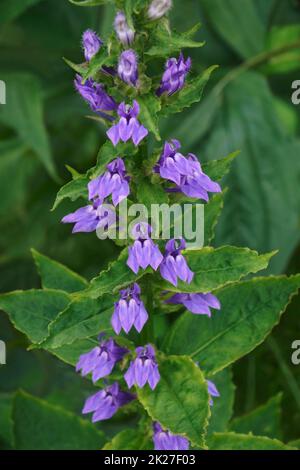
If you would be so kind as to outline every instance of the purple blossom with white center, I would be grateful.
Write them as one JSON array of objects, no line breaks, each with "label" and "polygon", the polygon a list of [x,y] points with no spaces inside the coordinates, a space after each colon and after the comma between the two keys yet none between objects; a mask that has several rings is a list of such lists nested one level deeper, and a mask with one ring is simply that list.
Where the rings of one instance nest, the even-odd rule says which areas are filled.
[{"label": "purple blossom with white center", "polygon": [[167,430],[163,430],[162,426],[158,422],[154,422],[153,427],[154,435],[153,433],[154,450],[189,450],[189,441],[185,438],[179,435],[176,435]]},{"label": "purple blossom with white center", "polygon": [[136,398],[130,393],[121,391],[118,383],[116,381],[114,384],[103,389],[98,392],[87,399],[84,406],[82,413],[84,414],[93,413],[92,420],[93,423],[109,419],[116,413],[121,406],[125,405]]},{"label": "purple blossom with white center", "polygon": [[148,10],[148,17],[152,20],[156,20],[162,17],[163,16],[171,9],[172,5],[172,0],[153,0],[150,5],[149,9]]},{"label": "purple blossom with white center", "polygon": [[170,96],[182,89],[185,83],[186,77],[191,67],[191,59],[189,58],[185,61],[183,54],[181,53],[178,59],[174,58],[168,59],[165,66],[165,71],[162,78],[160,86],[157,90],[157,95],[160,96],[165,93]]},{"label": "purple blossom with white center", "polygon": [[195,155],[190,153],[187,157],[183,156],[178,150],[182,147],[178,140],[173,140],[170,142],[166,142],[162,153],[158,162],[154,167],[153,171],[160,174],[161,177],[175,183],[175,188],[170,188],[166,191],[173,192],[182,192],[186,195],[193,198],[199,198],[208,201],[209,199],[208,192],[212,192],[214,193],[221,192],[221,188],[219,184],[211,180],[202,170],[200,163]]},{"label": "purple blossom with white center", "polygon": [[132,44],[133,43],[135,34],[133,30],[129,27],[125,14],[122,12],[118,12],[115,18],[114,25],[117,36],[120,41],[124,46],[128,46]]},{"label": "purple blossom with white center", "polygon": [[97,83],[91,79],[89,79],[82,83],[82,77],[77,73],[75,78],[74,83],[76,89],[82,97],[89,105],[93,112],[95,112],[108,119],[113,119],[112,117],[102,113],[104,111],[114,111],[117,109],[117,105],[114,99],[106,93],[102,85]]},{"label": "purple blossom with white center", "polygon": [[103,43],[100,38],[95,32],[90,29],[87,29],[83,34],[82,41],[82,45],[84,50],[84,54],[86,61],[90,61],[99,50],[103,44]]},{"label": "purple blossom with white center", "polygon": [[134,285],[126,289],[120,291],[120,300],[115,303],[115,307],[111,322],[111,323],[116,334],[119,334],[122,329],[128,334],[132,327],[134,326],[136,330],[140,333],[148,319],[148,314],[146,310],[143,302],[140,298],[141,290],[137,283],[132,284]]},{"label": "purple blossom with white center", "polygon": [[213,406],[213,399],[211,397],[220,397],[220,395],[219,391],[218,391],[216,386],[212,381],[208,380],[207,379],[208,390],[209,396],[210,394],[210,399],[209,402],[210,406]]},{"label": "purple blossom with white center", "polygon": [[152,228],[149,224],[141,222],[134,227],[134,237],[136,238],[132,246],[129,247],[129,254],[127,264],[134,273],[137,274],[140,268],[145,269],[150,266],[156,271],[163,260],[163,257],[157,245],[153,241],[150,237],[151,237]]},{"label": "purple blossom with white center", "polygon": [[133,106],[131,107],[123,102],[119,105],[118,110],[118,114],[120,118],[119,122],[111,127],[107,132],[107,135],[115,147],[119,141],[126,142],[132,139],[135,146],[138,146],[141,141],[148,135],[148,130],[142,125],[140,123],[137,118],[139,114],[140,110],[140,106],[136,100],[133,101]]},{"label": "purple blossom with white center", "polygon": [[210,293],[205,294],[203,293],[177,293],[168,299],[165,303],[176,304],[183,304],[191,313],[201,315],[206,315],[211,318],[211,312],[210,307],[215,309],[220,310],[221,306],[219,301],[216,296]]},{"label": "purple blossom with white center", "polygon": [[181,252],[183,250],[186,248],[186,243],[184,239],[180,239],[179,243],[176,239],[172,239],[167,242],[165,246],[166,250],[163,261],[160,265],[160,270],[161,276],[175,286],[177,286],[178,278],[185,282],[189,284],[191,283],[194,276],[194,274],[190,269],[184,257]]},{"label": "purple blossom with white center", "polygon": [[128,353],[128,350],[119,346],[111,337],[110,339],[101,341],[101,343],[90,351],[80,356],[79,360],[76,366],[76,372],[81,371],[81,375],[85,376],[92,372],[92,378],[94,383],[98,381],[101,378],[105,377],[111,373],[114,367],[117,362],[121,361],[125,354]]},{"label": "purple blossom with white center", "polygon": [[130,179],[126,172],[126,168],[123,160],[118,157],[118,158],[109,163],[106,167],[106,172],[98,177],[90,181],[88,185],[89,199],[92,200],[97,197],[98,197],[101,202],[108,196],[112,195],[112,200],[115,207],[124,199],[129,195],[130,191],[129,183]]},{"label": "purple blossom with white center", "polygon": [[135,383],[139,388],[143,388],[147,382],[152,390],[154,390],[160,380],[160,376],[157,363],[155,359],[155,352],[153,347],[149,344],[144,347],[140,347],[136,348],[136,358],[131,362],[129,367],[127,371],[124,376],[124,378],[129,388],[131,388]]},{"label": "purple blossom with white center", "polygon": [[138,66],[136,53],[131,49],[125,51],[120,55],[118,65],[118,74],[121,79],[126,83],[130,85],[136,86],[138,79]]},{"label": "purple blossom with white center", "polygon": [[69,214],[62,219],[61,223],[73,223],[75,224],[73,228],[72,233],[83,232],[92,232],[96,230],[101,228],[106,230],[112,225],[116,223],[116,212],[105,205],[106,206],[101,205],[99,200],[95,200],[93,203],[78,209],[73,213]]}]

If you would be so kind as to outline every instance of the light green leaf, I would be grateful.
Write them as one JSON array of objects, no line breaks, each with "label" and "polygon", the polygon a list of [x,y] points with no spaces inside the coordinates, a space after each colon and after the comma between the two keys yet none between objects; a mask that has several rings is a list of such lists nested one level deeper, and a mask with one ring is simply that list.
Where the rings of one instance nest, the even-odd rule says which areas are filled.
[{"label": "light green leaf", "polygon": [[111,331],[111,326],[110,322],[114,304],[113,299],[110,295],[97,300],[86,298],[73,300],[49,326],[49,336],[40,346],[46,349],[55,349],[72,343],[76,340],[88,338],[97,335],[101,332]]},{"label": "light green leaf", "polygon": [[155,135],[156,140],[160,141],[161,139],[158,126],[158,114],[161,108],[161,101],[153,95],[147,95],[142,97],[139,97],[138,101],[140,106],[140,110],[139,119],[144,126],[151,132]]},{"label": "light green leaf", "polygon": [[284,276],[265,278],[258,278],[230,285],[221,289],[215,293],[221,302],[221,311],[213,313],[211,318],[194,315],[188,312],[180,316],[172,328],[164,344],[164,350],[169,353],[184,354],[191,356],[194,360],[199,362],[201,368],[208,374],[213,374],[221,370],[250,352],[262,342],[279,321],[281,316],[292,297],[297,293],[300,286],[300,275],[289,277]]},{"label": "light green leaf", "polygon": [[79,198],[84,198],[86,201],[88,198],[88,191],[87,187],[89,180],[86,176],[81,176],[72,180],[63,186],[61,188],[58,192],[53,206],[51,211],[55,210],[62,201],[67,198],[73,201],[77,200]]},{"label": "light green leaf", "polygon": [[265,41],[265,29],[262,18],[258,11],[255,3],[251,0],[244,0],[240,1],[232,0],[226,0],[226,3],[222,0],[200,0],[200,3],[203,8],[206,15],[214,30],[237,52],[244,58],[249,58],[259,53],[263,50]]},{"label": "light green leaf", "polygon": [[42,287],[52,289],[62,290],[70,293],[82,290],[88,286],[88,282],[84,278],[80,276],[63,265],[32,249],[32,254],[42,281]]},{"label": "light green leaf", "polygon": [[205,447],[204,437],[206,430],[210,413],[207,385],[202,373],[189,357],[170,356],[160,358],[158,362],[161,379],[154,391],[147,386],[142,389],[137,389],[138,398],[154,422],[157,421],[165,428],[176,434],[182,435],[188,438],[191,442],[200,447]]},{"label": "light green leaf", "polygon": [[220,287],[239,280],[248,274],[257,272],[266,268],[270,259],[275,253],[270,253],[262,255],[258,255],[258,253],[247,248],[241,248],[228,246],[224,246],[219,248],[205,247],[199,250],[185,250],[185,257],[191,270],[195,273],[193,280],[190,284],[179,281],[177,287],[164,280],[155,281],[162,289],[174,292],[187,292],[196,293],[200,292],[205,293]]},{"label": "light green leaf", "polygon": [[48,334],[48,324],[63,310],[64,310],[70,301],[70,296],[62,291],[49,289],[47,290],[37,290],[17,291],[0,295],[0,308],[4,310],[8,315],[15,328],[25,334],[34,343],[39,343],[43,341]]},{"label": "light green leaf", "polygon": [[13,414],[15,440],[17,449],[23,450],[99,450],[103,445],[105,441],[104,434],[96,429],[91,423],[78,417],[74,414],[66,411],[43,400],[34,397],[20,390],[15,396]]},{"label": "light green leaf", "polygon": [[36,77],[26,73],[12,73],[8,74],[1,74],[1,79],[6,82],[7,104],[0,107],[0,122],[14,129],[22,140],[24,144],[34,151],[48,172],[53,178],[57,179],[57,175],[52,157],[49,141],[44,121],[43,112],[43,97],[41,88],[39,82]]},{"label": "light green leaf", "polygon": [[175,113],[182,112],[184,109],[201,100],[204,89],[212,73],[218,66],[212,66],[206,70],[198,77],[189,81],[187,81],[183,89],[174,95],[166,99],[166,101],[162,107],[161,115],[164,116]]},{"label": "light green leaf", "polygon": [[170,32],[163,26],[159,24],[156,30],[152,31],[151,38],[151,45],[150,50],[146,51],[146,55],[153,57],[169,57],[173,54],[181,51],[185,48],[196,48],[204,46],[205,43],[192,40],[192,38],[199,29],[200,28],[200,24],[195,25],[192,29],[184,33],[178,33],[174,31]]},{"label": "light green leaf", "polygon": [[103,450],[111,450],[115,451],[120,450],[148,450],[153,448],[153,443],[152,443],[148,434],[143,434],[140,429],[137,433],[137,429],[127,429],[123,431],[114,436],[112,440],[106,444],[103,448]]},{"label": "light green leaf", "polygon": [[261,437],[250,435],[239,434],[231,433],[214,433],[208,440],[208,445],[210,450],[277,450],[294,450],[293,448],[275,439],[271,439],[266,437]]},{"label": "light green leaf", "polygon": [[282,49],[286,47],[298,44],[298,47],[291,47],[291,50],[276,56],[271,57],[267,65],[262,69],[266,72],[271,74],[282,73],[287,73],[296,70],[300,68],[300,28],[299,24],[291,24],[289,25],[273,27],[268,34],[266,52],[270,52],[275,49]]},{"label": "light green leaf", "polygon": [[281,438],[281,411],[282,393],[279,394],[273,397],[265,404],[257,408],[246,415],[235,418],[230,425],[230,430],[239,433],[247,434],[250,433],[260,436],[266,436],[272,438]]},{"label": "light green leaf", "polygon": [[231,153],[227,156],[223,158],[216,160],[212,160],[202,164],[202,168],[203,172],[209,176],[213,181],[219,181],[223,179],[227,174],[230,170],[232,164],[235,159],[240,153],[240,151],[236,151]]},{"label": "light green leaf", "polygon": [[235,391],[235,387],[232,380],[232,372],[230,368],[227,368],[213,376],[212,381],[216,385],[218,390],[220,394],[220,397],[213,398],[213,405],[211,408],[211,417],[209,423],[207,434],[211,434],[215,432],[222,432],[228,430],[228,424],[232,416],[233,412],[234,399]]}]

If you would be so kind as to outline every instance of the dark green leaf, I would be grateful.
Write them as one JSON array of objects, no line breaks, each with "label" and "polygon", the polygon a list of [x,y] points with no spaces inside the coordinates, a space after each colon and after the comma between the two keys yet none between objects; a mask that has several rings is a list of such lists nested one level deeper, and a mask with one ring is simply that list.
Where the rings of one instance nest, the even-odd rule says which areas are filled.
[{"label": "dark green leaf", "polygon": [[238,434],[232,433],[217,433],[208,438],[208,445],[210,450],[276,450],[294,450],[293,448],[275,439],[270,439],[266,437],[260,437],[249,435]]}]

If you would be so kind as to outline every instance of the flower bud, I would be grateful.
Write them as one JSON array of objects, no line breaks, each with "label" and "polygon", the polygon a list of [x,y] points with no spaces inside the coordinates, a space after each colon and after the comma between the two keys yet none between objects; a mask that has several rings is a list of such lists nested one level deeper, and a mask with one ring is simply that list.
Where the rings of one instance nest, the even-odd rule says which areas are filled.
[{"label": "flower bud", "polygon": [[148,17],[152,20],[156,20],[162,17],[163,16],[171,9],[172,5],[172,0],[153,0],[148,10]]},{"label": "flower bud", "polygon": [[117,36],[120,41],[124,46],[128,46],[131,45],[134,40],[134,32],[129,26],[127,22],[125,14],[122,12],[118,12],[115,18],[115,20],[114,25]]}]

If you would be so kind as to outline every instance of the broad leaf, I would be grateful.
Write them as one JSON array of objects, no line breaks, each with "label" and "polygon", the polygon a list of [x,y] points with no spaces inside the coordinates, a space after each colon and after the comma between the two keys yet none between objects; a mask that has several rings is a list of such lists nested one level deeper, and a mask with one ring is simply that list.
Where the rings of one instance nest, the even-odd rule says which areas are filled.
[{"label": "broad leaf", "polygon": [[70,293],[82,290],[88,286],[88,282],[84,278],[80,276],[63,265],[32,249],[32,253],[39,273],[41,278],[43,288],[62,290]]},{"label": "broad leaf", "polygon": [[256,252],[248,249],[228,246],[224,246],[219,248],[205,247],[199,250],[185,250],[185,257],[191,270],[195,273],[192,282],[189,284],[179,281],[177,287],[164,280],[156,278],[156,282],[162,289],[174,292],[206,293],[225,285],[239,280],[248,274],[257,272],[266,268],[270,259],[275,253],[260,255]]},{"label": "broad leaf", "polygon": [[92,424],[61,408],[50,404],[45,401],[34,397],[24,392],[18,392],[15,396],[13,414],[15,440],[17,449],[24,450],[99,450],[105,441],[104,434],[96,429]]},{"label": "broad leaf", "polygon": [[52,210],[55,210],[62,201],[67,198],[73,201],[77,200],[79,198],[84,198],[86,201],[88,198],[88,192],[87,187],[89,180],[86,176],[81,176],[72,180],[66,184],[58,191]]},{"label": "broad leaf", "polygon": [[12,417],[12,395],[6,394],[0,394],[0,449],[6,448],[10,448],[14,446],[13,426]]},{"label": "broad leaf", "polygon": [[15,328],[25,334],[34,343],[39,343],[43,341],[48,334],[48,324],[63,310],[64,310],[70,301],[70,296],[62,291],[49,289],[47,290],[39,290],[17,291],[0,295],[0,308],[4,310],[8,315]]},{"label": "broad leaf", "polygon": [[134,429],[127,429],[119,433],[109,442],[103,447],[103,450],[111,450],[115,451],[122,450],[148,450],[153,448],[153,444],[150,439],[149,435],[142,432],[142,429],[137,430],[136,428]]},{"label": "broad leaf", "polygon": [[255,451],[264,450],[294,450],[293,448],[283,443],[278,440],[265,437],[261,437],[249,435],[230,433],[214,433],[208,440],[208,445],[210,450],[257,450]]},{"label": "broad leaf", "polygon": [[289,277],[282,277],[258,278],[230,285],[219,290],[216,294],[221,303],[221,311],[215,312],[210,318],[188,312],[180,316],[172,328],[165,342],[164,348],[168,353],[185,354],[191,356],[194,360],[199,362],[200,366],[206,373],[213,374],[221,370],[250,352],[262,342],[278,322],[287,305],[293,296],[297,293],[300,286],[300,275]]},{"label": "broad leaf", "polygon": [[138,101],[140,106],[140,110],[139,119],[144,126],[151,132],[154,134],[155,138],[159,141],[161,140],[159,132],[158,123],[158,114],[161,108],[161,104],[160,100],[153,95],[147,95],[142,97],[139,97]]},{"label": "broad leaf", "polygon": [[219,181],[223,179],[229,172],[232,164],[237,156],[238,156],[240,152],[236,151],[223,158],[209,161],[203,164],[202,167],[203,172],[209,176],[213,181]]},{"label": "broad leaf", "polygon": [[193,443],[201,447],[205,447],[204,438],[208,422],[208,418],[210,413],[208,401],[208,394],[207,385],[202,373],[195,363],[187,357],[172,356],[159,359],[159,370],[161,377],[160,381],[153,392],[147,385],[142,389],[137,389],[138,398],[154,422],[157,421],[165,428],[176,434],[184,435]]},{"label": "broad leaf", "polygon": [[232,380],[232,373],[230,367],[220,372],[215,375],[212,379],[213,382],[216,386],[220,394],[220,397],[213,398],[213,405],[211,408],[211,417],[209,423],[208,430],[208,434],[212,434],[214,432],[222,432],[228,430],[228,424],[232,416],[233,412],[234,399],[235,391],[235,387]]},{"label": "broad leaf", "polygon": [[215,235],[215,229],[224,204],[224,193],[220,193],[215,195],[210,199],[209,203],[204,206],[204,232],[205,245],[210,245]]}]

